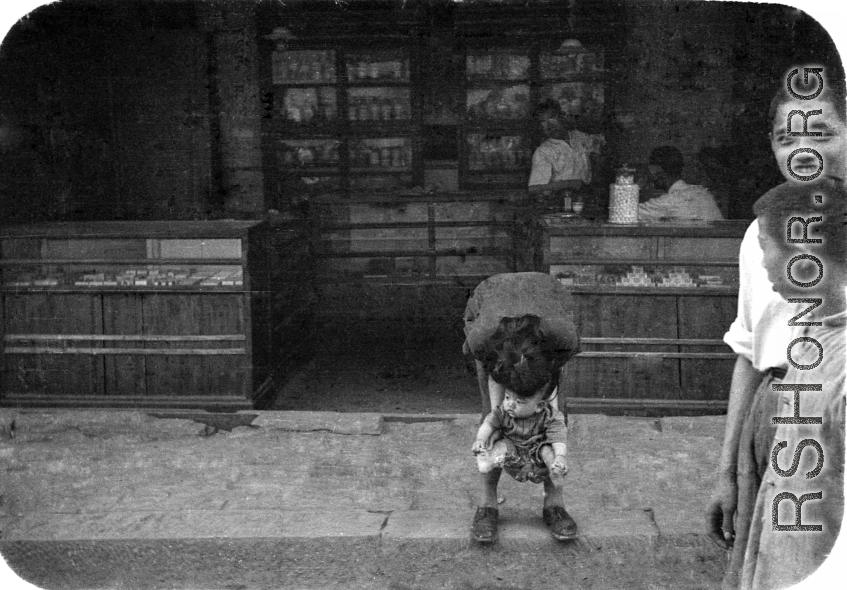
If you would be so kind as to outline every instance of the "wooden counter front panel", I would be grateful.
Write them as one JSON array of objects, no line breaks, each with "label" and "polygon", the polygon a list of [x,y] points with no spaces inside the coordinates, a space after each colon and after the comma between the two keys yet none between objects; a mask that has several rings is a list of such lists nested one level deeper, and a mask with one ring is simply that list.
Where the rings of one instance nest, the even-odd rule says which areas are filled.
[{"label": "wooden counter front panel", "polygon": [[[703,297],[692,296],[678,298],[678,313],[679,339],[714,339],[721,340],[736,316],[737,310],[737,299],[733,297]],[[727,400],[735,359],[680,359],[681,386],[686,398],[721,400]],[[710,346],[679,346],[681,352],[733,352],[728,345],[718,347]]]},{"label": "wooden counter front panel", "polygon": [[717,260],[736,261],[739,253],[741,238],[678,238],[665,236],[659,239],[660,258],[668,259],[713,261]]},{"label": "wooden counter front panel", "polygon": [[[3,386],[5,391],[16,391],[34,394],[65,395],[102,395],[104,391],[103,367],[100,355],[74,354],[17,354],[8,351],[3,354]],[[6,335],[49,334],[102,334],[102,311],[99,298],[83,294],[63,294],[31,293],[26,295],[5,294],[4,303]],[[98,343],[67,341],[66,348],[86,348],[97,347]],[[35,342],[34,346],[42,346],[47,343]]]},{"label": "wooden counter front panel", "polygon": [[649,259],[656,258],[656,245],[655,238],[651,237],[640,238],[607,236],[550,236],[547,251],[576,259],[594,258],[601,259]]},{"label": "wooden counter front panel", "polygon": [[[644,356],[631,358],[574,358],[566,366],[566,376],[573,385],[566,394],[577,397],[681,398],[679,360]],[[574,296],[575,320],[581,337],[672,338],[676,338],[676,298],[672,296],[627,296],[611,297],[607,295],[579,294]],[[626,345],[582,345],[582,351],[632,351],[637,349]],[[676,352],[675,346],[654,346],[651,351]]]},{"label": "wooden counter front panel", "polygon": [[[142,355],[108,355],[104,357],[105,389],[108,395],[140,396],[147,395],[146,358]],[[143,320],[143,295],[129,293],[117,293],[102,296],[104,327],[103,334],[130,335],[144,335]],[[110,348],[133,348],[144,345],[137,341],[109,342]]]}]

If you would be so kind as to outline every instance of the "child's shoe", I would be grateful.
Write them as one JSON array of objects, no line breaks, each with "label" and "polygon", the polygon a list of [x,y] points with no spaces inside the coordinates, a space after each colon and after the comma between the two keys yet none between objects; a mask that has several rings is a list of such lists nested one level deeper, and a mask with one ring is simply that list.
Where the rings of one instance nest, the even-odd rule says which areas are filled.
[{"label": "child's shoe", "polygon": [[490,543],[496,540],[498,531],[499,513],[497,508],[487,507],[478,507],[473,520],[471,532],[473,539],[480,543]]},{"label": "child's shoe", "polygon": [[550,530],[552,536],[559,541],[574,539],[577,535],[577,526],[575,522],[565,509],[559,505],[543,509],[543,520]]}]

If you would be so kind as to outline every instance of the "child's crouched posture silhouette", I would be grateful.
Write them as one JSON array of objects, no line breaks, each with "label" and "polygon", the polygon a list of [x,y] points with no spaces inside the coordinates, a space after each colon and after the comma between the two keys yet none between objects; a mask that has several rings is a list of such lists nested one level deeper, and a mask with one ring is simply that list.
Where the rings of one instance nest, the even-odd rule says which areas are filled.
[{"label": "child's crouched posture silhouette", "polygon": [[567,473],[567,419],[555,404],[561,363],[544,347],[544,334],[539,328],[539,317],[529,315],[516,318],[503,318],[484,361],[493,385],[498,384],[504,388],[503,401],[483,419],[472,448],[482,475],[483,496],[472,523],[472,537],[479,542],[494,542],[498,528],[497,487],[503,469],[518,481],[543,482],[545,495],[542,516],[553,537],[561,541],[576,537],[576,524],[564,508],[563,493],[564,477]]}]

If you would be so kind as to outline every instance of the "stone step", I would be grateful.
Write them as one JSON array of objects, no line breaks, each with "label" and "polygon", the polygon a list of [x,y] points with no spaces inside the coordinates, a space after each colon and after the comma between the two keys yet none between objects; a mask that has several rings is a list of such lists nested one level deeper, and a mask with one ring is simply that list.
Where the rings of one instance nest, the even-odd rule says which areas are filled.
[{"label": "stone step", "polygon": [[492,569],[481,565],[489,558],[513,566],[518,555],[528,563],[546,559],[548,563],[561,562],[570,569],[590,568],[607,558],[614,561],[606,567],[633,567],[651,560],[673,561],[699,560],[711,576],[696,587],[708,588],[724,557],[702,534],[661,535],[649,511],[626,510],[573,513],[581,527],[577,540],[561,543],[551,538],[537,513],[503,508],[498,542],[485,547],[469,540],[470,513],[428,510],[380,512],[357,510],[296,511],[204,511],[29,515],[2,532],[0,551],[14,570],[27,580],[43,588],[303,588],[399,588],[392,580],[417,576],[417,588],[429,588],[427,578],[447,559],[458,576],[483,576]]}]

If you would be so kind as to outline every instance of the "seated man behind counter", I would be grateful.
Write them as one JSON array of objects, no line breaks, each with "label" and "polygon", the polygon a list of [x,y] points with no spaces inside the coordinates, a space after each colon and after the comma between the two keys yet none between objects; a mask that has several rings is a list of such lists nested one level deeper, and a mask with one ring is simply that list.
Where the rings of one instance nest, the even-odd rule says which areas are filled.
[{"label": "seated man behind counter", "polygon": [[681,180],[684,163],[683,155],[679,150],[671,146],[661,146],[652,151],[649,160],[650,177],[656,188],[668,192],[660,196],[641,203],[638,208],[638,221],[657,221],[661,219],[696,221],[707,221],[723,219],[723,216],[713,196],[705,187],[698,185],[690,185]]},{"label": "seated man behind counter", "polygon": [[562,190],[577,191],[592,182],[592,156],[599,154],[605,140],[603,136],[587,134],[572,128],[572,121],[564,116],[558,102],[546,99],[537,106],[536,115],[545,139],[534,152],[530,177],[528,183],[530,192],[556,191]]}]

